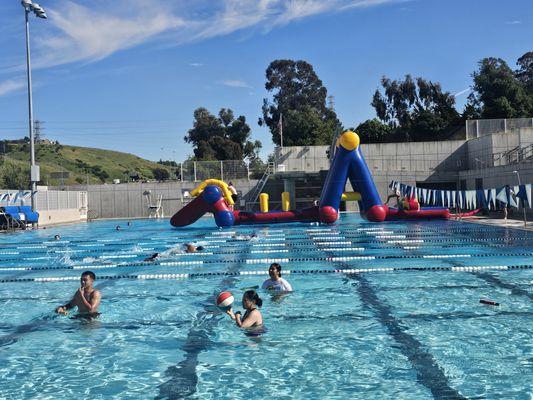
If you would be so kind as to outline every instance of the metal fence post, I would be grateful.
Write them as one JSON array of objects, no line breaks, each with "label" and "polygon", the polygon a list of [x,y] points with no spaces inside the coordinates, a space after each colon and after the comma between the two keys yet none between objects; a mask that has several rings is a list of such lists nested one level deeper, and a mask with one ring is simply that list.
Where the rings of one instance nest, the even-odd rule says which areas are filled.
[{"label": "metal fence post", "polygon": [[180,163],[180,181],[183,182],[183,163]]},{"label": "metal fence post", "polygon": [[476,120],[476,138],[480,137],[479,136],[479,120]]},{"label": "metal fence post", "polygon": [[224,176],[223,165],[223,161],[220,161],[220,170],[221,180],[224,181]]},{"label": "metal fence post", "polygon": [[246,163],[247,175],[247,179],[249,182],[250,178],[250,174],[249,163]]},{"label": "metal fence post", "polygon": [[193,162],[194,176],[194,182],[198,181],[197,180],[197,174],[196,161]]},{"label": "metal fence post", "polygon": [[507,133],[507,119],[503,119],[504,129],[504,133]]}]

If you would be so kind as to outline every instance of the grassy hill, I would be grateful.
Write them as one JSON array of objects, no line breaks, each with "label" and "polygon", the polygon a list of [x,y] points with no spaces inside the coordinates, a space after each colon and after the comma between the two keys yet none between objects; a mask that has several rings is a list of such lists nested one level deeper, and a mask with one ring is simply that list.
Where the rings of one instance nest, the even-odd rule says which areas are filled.
[{"label": "grassy hill", "polygon": [[[129,180],[130,176],[137,175],[142,180],[154,180],[153,170],[157,168],[167,170],[170,175],[170,179],[175,179],[175,168],[170,167],[146,160],[131,154],[107,150],[64,145],[45,141],[37,143],[35,149],[36,163],[40,166],[41,176],[41,183],[45,185],[69,185],[91,183],[112,183],[114,179],[118,179],[122,182]],[[2,168],[7,171],[21,169],[29,171],[29,143],[13,142],[3,142],[6,143]]]}]

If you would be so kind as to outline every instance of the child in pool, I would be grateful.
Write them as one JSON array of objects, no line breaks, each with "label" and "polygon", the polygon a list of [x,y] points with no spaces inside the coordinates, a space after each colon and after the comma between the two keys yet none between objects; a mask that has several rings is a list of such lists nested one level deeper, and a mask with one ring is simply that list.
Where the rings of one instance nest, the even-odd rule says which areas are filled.
[{"label": "child in pool", "polygon": [[243,316],[241,318],[241,313],[239,312],[234,313],[232,309],[227,310],[226,313],[235,321],[237,326],[241,328],[255,329],[256,328],[262,327],[263,323],[262,315],[258,308],[262,306],[262,300],[254,290],[249,290],[244,293],[242,301],[242,307],[246,310]]}]

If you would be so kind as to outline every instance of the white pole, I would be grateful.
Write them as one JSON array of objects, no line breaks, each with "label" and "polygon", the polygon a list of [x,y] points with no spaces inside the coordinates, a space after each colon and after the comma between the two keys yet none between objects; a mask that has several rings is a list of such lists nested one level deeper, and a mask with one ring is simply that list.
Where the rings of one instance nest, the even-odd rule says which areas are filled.
[{"label": "white pole", "polygon": [[[522,206],[524,222],[524,227],[527,227],[527,220],[525,206],[524,201],[522,201]],[[512,172],[517,174],[518,184],[520,188],[521,182],[519,172],[519,171],[516,170]]]},{"label": "white pole", "polygon": [[281,112],[280,115],[280,119],[279,117],[278,127],[280,135],[280,146],[283,150],[283,116]]},{"label": "white pole", "polygon": [[26,42],[27,79],[28,99],[29,124],[30,150],[30,175],[32,196],[31,197],[31,207],[32,211],[35,211],[35,200],[34,195],[36,191],[37,181],[35,180],[39,177],[36,176],[34,142],[33,116],[32,95],[31,63],[30,54],[29,27],[29,20],[28,16],[30,11],[29,8],[25,7],[25,20]]}]

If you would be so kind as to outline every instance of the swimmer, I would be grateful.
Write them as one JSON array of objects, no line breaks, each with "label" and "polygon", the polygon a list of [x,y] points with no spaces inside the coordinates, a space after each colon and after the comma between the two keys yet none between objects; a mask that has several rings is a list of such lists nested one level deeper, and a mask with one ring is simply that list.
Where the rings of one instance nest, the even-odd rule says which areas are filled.
[{"label": "swimmer", "polygon": [[186,245],[185,243],[185,252],[188,253],[193,253],[202,251],[205,248],[202,246],[195,246],[195,245],[191,243],[187,243]]},{"label": "swimmer", "polygon": [[254,290],[249,290],[244,293],[242,301],[242,307],[246,310],[243,316],[241,318],[241,313],[239,312],[234,313],[231,307],[226,312],[235,322],[238,327],[243,328],[260,328],[263,324],[263,319],[261,313],[258,308],[262,306],[262,300]]},{"label": "swimmer", "polygon": [[129,220],[127,223],[127,226],[132,226],[132,224]]},{"label": "swimmer", "polygon": [[54,240],[59,241],[57,240],[61,240],[61,236],[58,234],[57,233],[54,237]]},{"label": "swimmer", "polygon": [[67,315],[69,310],[77,306],[79,314],[97,314],[101,299],[100,290],[94,289],[93,285],[96,278],[94,273],[90,271],[86,271],[82,273],[80,281],[81,283],[80,287],[69,302],[62,306],[56,308],[55,312],[60,314]]},{"label": "swimmer", "polygon": [[237,234],[232,235],[232,239],[240,241],[249,241],[257,237],[257,234],[255,233],[250,234],[252,235],[235,235]]},{"label": "swimmer", "polygon": [[115,229],[117,231],[121,230],[121,229],[120,225],[117,225]]},{"label": "swimmer", "polygon": [[270,279],[265,280],[262,285],[262,289],[270,290],[278,292],[291,292],[293,291],[292,287],[289,282],[282,278],[281,277],[281,268],[280,264],[276,263],[272,263],[269,268]]},{"label": "swimmer", "polygon": [[157,253],[155,253],[148,257],[143,260],[144,262],[148,262],[156,260],[158,257],[159,259],[160,254],[156,252]]}]

